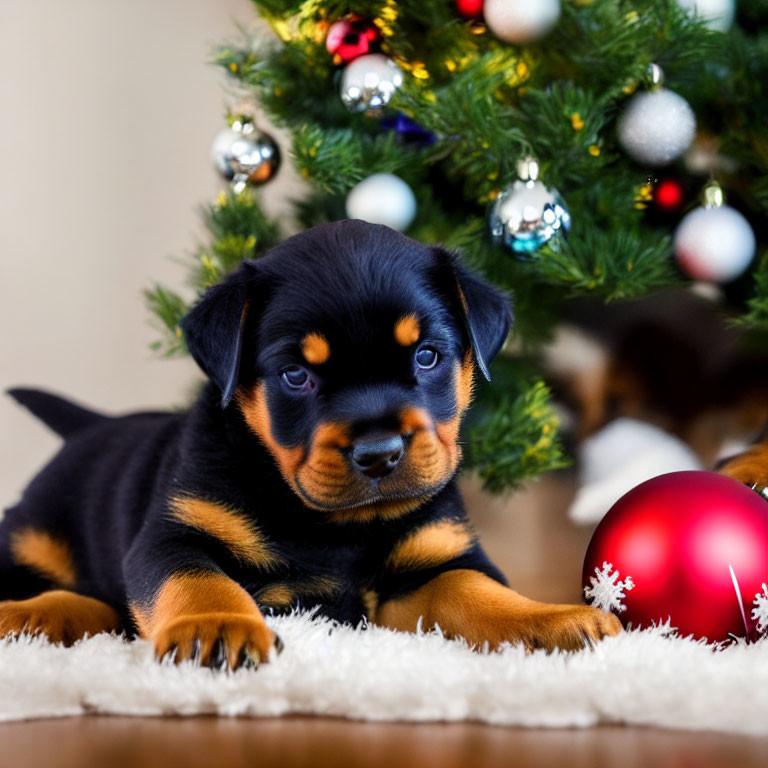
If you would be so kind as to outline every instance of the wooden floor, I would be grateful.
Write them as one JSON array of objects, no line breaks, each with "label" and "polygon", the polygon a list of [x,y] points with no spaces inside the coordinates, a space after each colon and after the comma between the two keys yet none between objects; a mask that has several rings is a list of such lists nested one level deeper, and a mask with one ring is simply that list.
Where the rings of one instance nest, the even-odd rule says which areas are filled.
[{"label": "wooden floor", "polygon": [[570,730],[515,729],[472,724],[370,724],[322,718],[289,717],[262,720],[211,718],[173,719],[88,717],[2,725],[0,729],[0,764],[13,768],[120,768],[131,766],[146,768],[290,768],[297,765],[315,768],[512,768],[606,768],[615,766],[622,768],[764,768],[768,763],[768,741],[741,737],[617,727]]},{"label": "wooden floor", "polygon": [[[318,717],[290,717],[267,719],[189,718],[139,718],[93,716],[0,725],[0,768],[122,768],[127,765],[148,768],[224,768],[308,766],[314,768],[357,766],[375,768],[551,768],[601,768],[611,766],[623,768],[765,768],[768,764],[768,740],[712,733],[694,733],[622,726],[581,729],[524,729],[473,724],[377,724]],[[464,492],[474,522],[489,553],[510,578],[513,586],[532,598],[554,601],[577,601],[580,597],[581,563],[591,532],[571,525],[565,513],[574,488],[567,476],[557,476],[535,485],[511,499],[486,497],[472,480],[464,483]]]}]

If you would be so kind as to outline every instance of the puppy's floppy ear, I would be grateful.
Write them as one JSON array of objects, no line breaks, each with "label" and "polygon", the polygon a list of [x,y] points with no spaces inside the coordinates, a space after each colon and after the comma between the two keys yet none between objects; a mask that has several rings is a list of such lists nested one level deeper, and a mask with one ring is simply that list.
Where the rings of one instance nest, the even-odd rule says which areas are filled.
[{"label": "puppy's floppy ear", "polygon": [[486,280],[473,271],[464,266],[458,255],[437,246],[435,253],[442,272],[445,276],[443,282],[448,292],[452,296],[466,331],[478,366],[486,379],[490,382],[489,363],[502,347],[512,324],[513,317],[509,298]]},{"label": "puppy's floppy ear", "polygon": [[256,283],[257,269],[255,262],[246,259],[237,270],[220,283],[209,288],[181,322],[184,338],[191,355],[205,373],[220,388],[222,395],[222,407],[226,407],[234,394],[238,381],[244,327],[248,310],[250,289]]}]

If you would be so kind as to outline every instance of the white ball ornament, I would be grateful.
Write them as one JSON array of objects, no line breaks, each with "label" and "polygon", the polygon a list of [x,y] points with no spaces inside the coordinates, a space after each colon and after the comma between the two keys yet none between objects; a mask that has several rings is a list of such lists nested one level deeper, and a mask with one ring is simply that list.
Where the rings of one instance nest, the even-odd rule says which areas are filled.
[{"label": "white ball ornament", "polygon": [[524,44],[538,39],[551,30],[558,21],[561,11],[560,0],[485,0],[483,11],[486,24],[495,37],[513,44]]},{"label": "white ball ornament", "polygon": [[710,30],[725,32],[730,28],[733,22],[735,11],[735,0],[677,0],[680,7],[688,12],[705,20],[706,25]]},{"label": "white ball ornament", "polygon": [[618,121],[618,137],[621,144],[631,157],[640,162],[655,166],[665,165],[683,154],[692,143],[695,135],[696,125],[695,115],[687,101],[676,93],[667,89],[660,89],[639,93],[633,96]]},{"label": "white ball ornament", "polygon": [[755,236],[749,224],[742,214],[727,205],[712,207],[698,207],[686,215],[677,228],[674,239],[674,249],[679,266],[691,279],[720,283],[730,282],[744,272],[754,257],[756,246]]},{"label": "white ball ornament", "polygon": [[376,224],[382,224],[399,231],[405,230],[412,222],[416,214],[417,206],[415,195],[406,182],[392,174],[380,173],[371,175],[357,184],[348,194],[346,201],[346,211],[349,218],[359,219]]}]

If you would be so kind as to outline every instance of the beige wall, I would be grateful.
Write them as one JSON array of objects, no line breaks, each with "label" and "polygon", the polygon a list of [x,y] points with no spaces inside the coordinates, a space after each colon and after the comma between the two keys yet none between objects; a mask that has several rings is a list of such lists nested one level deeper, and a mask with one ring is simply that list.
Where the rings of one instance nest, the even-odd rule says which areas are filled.
[{"label": "beige wall", "polygon": [[[155,281],[182,288],[184,272],[170,257],[187,254],[202,235],[197,207],[215,196],[222,186],[209,162],[210,141],[222,125],[226,97],[223,74],[205,63],[214,44],[236,35],[235,21],[252,24],[255,16],[249,0],[0,0],[0,388],[30,384],[63,393],[97,407],[116,411],[165,406],[183,401],[197,372],[189,360],[159,361],[147,347],[155,337],[140,291]],[[57,439],[3,395],[0,399],[0,508],[10,505],[36,469],[56,450]],[[286,185],[297,183],[285,164],[276,182],[265,188],[273,211],[285,206]]]}]

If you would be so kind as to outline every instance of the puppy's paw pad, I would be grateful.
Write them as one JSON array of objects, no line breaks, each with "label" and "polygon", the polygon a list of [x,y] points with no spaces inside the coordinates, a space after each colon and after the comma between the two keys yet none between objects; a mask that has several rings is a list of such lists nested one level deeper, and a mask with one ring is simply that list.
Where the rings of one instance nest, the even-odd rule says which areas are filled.
[{"label": "puppy's paw pad", "polygon": [[178,617],[162,626],[154,637],[155,651],[158,658],[170,658],[176,663],[190,659],[204,666],[222,669],[236,669],[243,666],[254,667],[269,660],[269,653],[275,642],[276,636],[268,628],[261,617],[236,614],[201,614]]},{"label": "puppy's paw pad", "polygon": [[543,647],[550,651],[557,648],[563,650],[577,650],[594,645],[605,637],[619,634],[622,630],[622,625],[615,615],[587,606],[565,605],[552,607],[535,620],[531,628],[535,647]]}]

